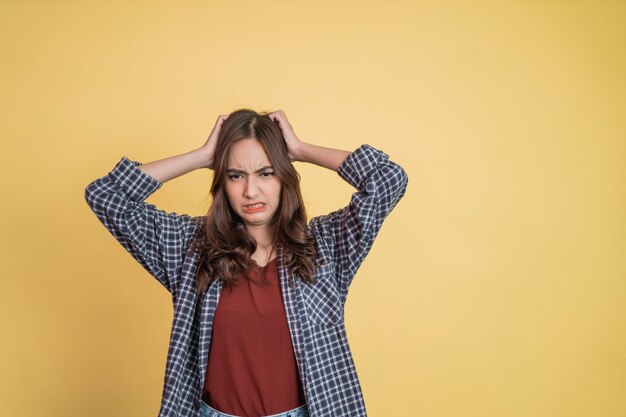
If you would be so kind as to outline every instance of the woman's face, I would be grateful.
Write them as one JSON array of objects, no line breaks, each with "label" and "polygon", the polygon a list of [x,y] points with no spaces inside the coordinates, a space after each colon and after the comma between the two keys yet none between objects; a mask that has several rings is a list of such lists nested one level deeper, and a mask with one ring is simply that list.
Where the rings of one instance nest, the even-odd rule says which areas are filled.
[{"label": "woman's face", "polygon": [[[264,149],[258,140],[253,137],[236,142],[231,148],[226,171],[225,188],[227,196],[232,208],[242,219],[247,226],[260,226],[267,225],[277,209],[280,201],[281,184],[279,179],[275,176],[274,170]],[[253,203],[261,203],[260,205],[249,207]]]}]

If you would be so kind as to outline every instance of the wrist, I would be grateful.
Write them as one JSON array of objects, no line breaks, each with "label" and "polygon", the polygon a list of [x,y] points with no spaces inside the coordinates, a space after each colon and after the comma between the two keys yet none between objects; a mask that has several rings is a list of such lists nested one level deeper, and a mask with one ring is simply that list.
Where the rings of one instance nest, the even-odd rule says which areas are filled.
[{"label": "wrist", "polygon": [[294,151],[294,161],[303,162],[310,162],[309,156],[312,145],[304,142],[299,142],[297,147]]},{"label": "wrist", "polygon": [[201,147],[191,152],[192,156],[192,162],[194,169],[207,168],[213,169],[212,168],[213,161],[209,154],[207,150]]}]

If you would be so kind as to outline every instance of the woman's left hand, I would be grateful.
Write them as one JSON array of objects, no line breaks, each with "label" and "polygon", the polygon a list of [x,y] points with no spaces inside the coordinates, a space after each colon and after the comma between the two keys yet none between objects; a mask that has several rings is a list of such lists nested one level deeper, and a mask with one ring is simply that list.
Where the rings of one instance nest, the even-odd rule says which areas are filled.
[{"label": "woman's left hand", "polygon": [[302,142],[296,135],[284,112],[282,110],[278,110],[273,112],[268,115],[273,121],[278,122],[280,128],[281,128],[288,151],[288,155],[291,161],[299,161],[300,157],[299,153]]}]

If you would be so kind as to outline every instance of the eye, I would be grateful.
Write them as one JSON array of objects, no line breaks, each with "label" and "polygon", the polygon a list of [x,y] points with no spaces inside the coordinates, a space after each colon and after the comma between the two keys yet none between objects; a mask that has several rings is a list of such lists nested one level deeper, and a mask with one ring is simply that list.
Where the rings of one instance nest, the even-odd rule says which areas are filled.
[{"label": "eye", "polygon": [[265,172],[261,173],[262,176],[266,176],[267,177],[272,176],[275,174],[272,172]]},{"label": "eye", "polygon": [[232,180],[233,180],[237,177],[238,177],[242,176],[238,174],[230,174],[232,175],[228,175],[228,178]]}]

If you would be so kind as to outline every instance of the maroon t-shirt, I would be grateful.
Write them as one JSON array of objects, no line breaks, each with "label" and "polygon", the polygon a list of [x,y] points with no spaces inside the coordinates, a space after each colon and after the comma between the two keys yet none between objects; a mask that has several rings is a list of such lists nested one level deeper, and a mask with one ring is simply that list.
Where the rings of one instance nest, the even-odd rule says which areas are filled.
[{"label": "maroon t-shirt", "polygon": [[224,287],[221,293],[214,320],[203,394],[203,400],[218,411],[244,417],[256,417],[277,414],[298,407],[306,402],[301,385],[282,297],[277,266],[277,257],[267,264],[266,273],[249,271],[248,274],[258,279],[266,278],[270,285],[263,286],[251,282],[243,276],[239,278],[238,285],[232,291]]}]

